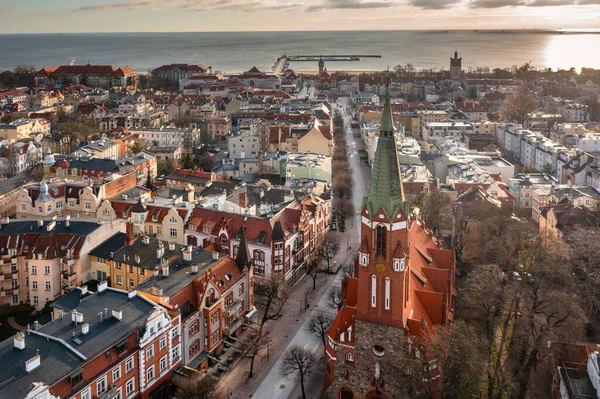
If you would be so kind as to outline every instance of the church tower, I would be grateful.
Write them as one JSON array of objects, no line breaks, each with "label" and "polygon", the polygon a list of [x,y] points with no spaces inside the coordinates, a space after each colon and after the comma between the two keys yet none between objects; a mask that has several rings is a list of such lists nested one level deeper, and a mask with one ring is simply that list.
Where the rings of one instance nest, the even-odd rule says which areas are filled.
[{"label": "church tower", "polygon": [[321,57],[318,63],[318,65],[319,71],[318,76],[322,75],[322,74],[324,71],[325,63],[322,57]]},{"label": "church tower", "polygon": [[450,79],[453,80],[460,80],[462,76],[462,58],[458,58],[458,53],[459,52],[455,51],[454,58],[450,58]]},{"label": "church tower", "polygon": [[405,196],[402,182],[400,163],[397,150],[389,91],[387,89],[379,136],[368,194],[363,203],[361,215],[361,243],[359,247],[355,271],[358,286],[357,319],[404,328],[406,321],[405,308],[408,300],[409,222],[410,205]]}]

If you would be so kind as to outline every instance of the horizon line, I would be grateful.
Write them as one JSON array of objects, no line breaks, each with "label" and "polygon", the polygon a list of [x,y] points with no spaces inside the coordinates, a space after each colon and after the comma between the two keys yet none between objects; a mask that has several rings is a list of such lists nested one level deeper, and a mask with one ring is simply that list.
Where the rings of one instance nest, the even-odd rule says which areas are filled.
[{"label": "horizon line", "polygon": [[157,33],[170,33],[174,34],[193,33],[275,33],[302,32],[398,32],[438,32],[442,33],[459,32],[489,32],[526,31],[549,32],[558,32],[563,31],[566,33],[586,33],[591,34],[596,33],[600,33],[600,28],[593,27],[577,28],[516,28],[504,28],[482,29],[474,28],[452,29],[445,29],[441,28],[437,29],[337,29],[315,30],[245,30],[201,31],[92,31],[43,32],[0,32],[0,35],[52,35],[75,34],[124,34]]}]

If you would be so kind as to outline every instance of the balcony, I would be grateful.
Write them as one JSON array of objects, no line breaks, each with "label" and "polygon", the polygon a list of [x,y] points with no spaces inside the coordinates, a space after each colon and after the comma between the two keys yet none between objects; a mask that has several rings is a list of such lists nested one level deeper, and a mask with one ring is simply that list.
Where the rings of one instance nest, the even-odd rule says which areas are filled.
[{"label": "balcony", "polygon": [[224,328],[224,334],[230,335],[236,331],[243,323],[243,317],[239,317],[235,319]]},{"label": "balcony", "polygon": [[238,299],[238,300],[235,301],[226,306],[225,308],[229,315],[237,313],[241,308],[242,306],[242,301]]}]

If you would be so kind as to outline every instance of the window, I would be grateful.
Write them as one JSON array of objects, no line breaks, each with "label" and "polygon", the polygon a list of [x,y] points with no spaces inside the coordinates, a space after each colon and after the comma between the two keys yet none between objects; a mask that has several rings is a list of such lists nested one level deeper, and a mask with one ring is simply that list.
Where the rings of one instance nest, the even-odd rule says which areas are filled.
[{"label": "window", "polygon": [[135,377],[134,377],[127,381],[126,386],[126,395],[128,396],[132,394],[134,392],[135,388]]},{"label": "window", "polygon": [[196,320],[189,326],[188,331],[188,336],[192,336],[196,334],[199,330],[199,322],[200,321]]},{"label": "window", "polygon": [[176,338],[179,334],[178,327],[176,327],[171,330],[171,339],[172,339]]},{"label": "window", "polygon": [[239,288],[238,295],[239,296],[241,296],[244,292],[244,283],[242,283]]},{"label": "window", "polygon": [[116,268],[118,269],[122,269],[122,265],[121,262],[117,262],[116,264]]},{"label": "window", "polygon": [[162,228],[159,226],[157,226],[157,232],[156,230],[157,235],[161,235],[162,233]]},{"label": "window", "polygon": [[131,288],[135,287],[135,283],[133,279],[131,279],[130,278],[129,283],[130,288]]},{"label": "window", "polygon": [[56,203],[56,208],[58,209],[62,209],[63,207],[63,203],[64,202],[60,201]]},{"label": "window", "polygon": [[189,226],[189,230],[194,231],[196,230],[196,228],[195,224],[190,224]]},{"label": "window", "polygon": [[149,359],[153,357],[154,355],[154,348],[155,347],[151,346],[147,348],[146,353],[146,359]]},{"label": "window", "polygon": [[160,373],[162,374],[163,371],[167,369],[167,356],[163,356],[160,360]]},{"label": "window", "polygon": [[38,211],[39,213],[43,213],[43,208],[42,207],[38,207]]},{"label": "window", "polygon": [[45,275],[49,275],[50,273],[50,266],[44,266],[44,273]]},{"label": "window", "polygon": [[121,367],[119,366],[112,370],[112,381],[113,383],[121,378]]},{"label": "window", "polygon": [[162,336],[164,337],[161,337],[160,342],[160,350],[164,349],[167,345],[166,336]]},{"label": "window", "polygon": [[148,382],[152,381],[155,377],[154,370],[154,364],[147,369],[147,380]]},{"label": "window", "polygon": [[129,358],[128,358],[126,362],[125,369],[126,369],[126,373],[130,372],[134,367],[134,358],[133,356]]},{"label": "window", "polygon": [[37,291],[38,289],[38,282],[36,281],[32,281],[32,290]]},{"label": "window", "polygon": [[25,285],[28,286],[29,286],[29,277],[26,277],[25,281]]},{"label": "window", "polygon": [[390,308],[390,301],[391,283],[391,279],[388,277],[386,277],[385,280],[385,301],[384,306],[386,310],[389,310]]},{"label": "window", "polygon": [[25,212],[26,210],[26,206],[27,205],[23,204],[21,206],[21,211]]},{"label": "window", "polygon": [[372,352],[375,356],[380,357],[384,356],[385,352],[385,350],[382,346],[378,345],[374,345],[372,348]]},{"label": "window", "polygon": [[117,275],[116,278],[116,282],[118,285],[122,285],[122,276]]},{"label": "window", "polygon": [[189,350],[189,356],[192,357],[199,352],[200,348],[200,340],[196,339],[190,347]]},{"label": "window", "polygon": [[169,220],[170,223],[172,224],[176,224],[176,222],[177,222],[175,217],[171,217]]},{"label": "window", "polygon": [[179,344],[175,346],[174,346],[171,351],[171,362],[174,363],[176,359],[180,357],[180,348]]},{"label": "window", "polygon": [[97,381],[97,394],[98,396],[105,392],[106,392],[107,388],[106,376],[103,377]]},{"label": "window", "polygon": [[205,227],[203,230],[203,232],[208,234],[211,231],[209,227]]},{"label": "window", "polygon": [[377,226],[376,231],[376,253],[379,255],[384,255],[385,257],[386,251],[386,236],[387,230],[385,226]]},{"label": "window", "polygon": [[177,229],[175,228],[171,228],[170,231],[170,237],[177,237]]},{"label": "window", "polygon": [[31,274],[33,275],[37,275],[37,267],[36,265],[32,265],[31,270]]},{"label": "window", "polygon": [[38,296],[33,296],[33,303],[34,305],[38,305],[39,303],[39,301]]},{"label": "window", "polygon": [[377,278],[375,275],[371,275],[371,307],[376,307],[376,296],[377,282]]},{"label": "window", "polygon": [[86,202],[85,205],[85,209],[87,210],[91,210],[91,204],[88,202]]},{"label": "window", "polygon": [[91,399],[91,388],[89,387],[85,389],[84,389],[81,394],[81,399]]},{"label": "window", "polygon": [[47,281],[46,283],[45,281],[45,289],[46,291],[50,291],[51,289],[51,283]]},{"label": "window", "polygon": [[354,356],[352,352],[348,352],[346,355],[346,361],[349,362],[354,362]]}]

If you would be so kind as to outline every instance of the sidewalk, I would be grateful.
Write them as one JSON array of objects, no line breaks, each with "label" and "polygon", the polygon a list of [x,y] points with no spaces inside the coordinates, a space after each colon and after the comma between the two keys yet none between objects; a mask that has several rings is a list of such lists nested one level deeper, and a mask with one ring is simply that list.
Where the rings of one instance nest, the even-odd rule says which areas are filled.
[{"label": "sidewalk", "polygon": [[[284,313],[281,319],[267,323],[267,330],[272,340],[272,344],[269,349],[269,357],[264,359],[257,356],[255,360],[253,378],[247,379],[250,366],[250,359],[245,358],[240,360],[234,368],[225,376],[219,380],[215,398],[226,399],[229,391],[229,398],[261,398],[261,396],[256,396],[255,392],[269,373],[273,370],[278,374],[278,369],[273,369],[276,362],[293,338],[302,328],[303,324],[311,312],[304,309],[300,310],[300,301],[304,300],[306,291],[312,288],[313,282],[311,276],[304,276],[292,289],[289,298],[284,307]],[[322,299],[327,302],[327,294],[336,279],[334,275],[327,275],[322,273],[317,276],[316,290],[308,294],[308,301],[311,308]],[[348,254],[348,250],[340,250],[334,259],[340,264],[344,262]]]}]

